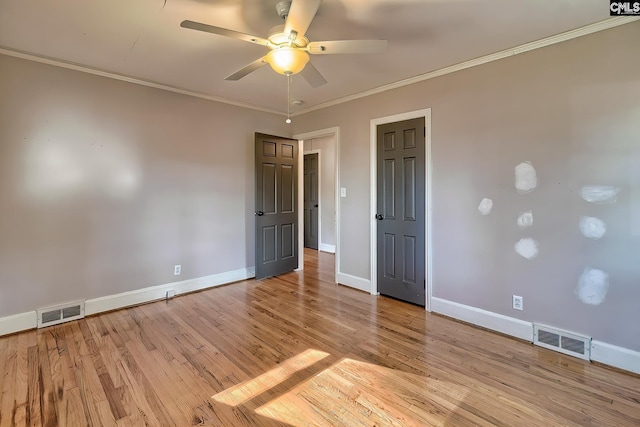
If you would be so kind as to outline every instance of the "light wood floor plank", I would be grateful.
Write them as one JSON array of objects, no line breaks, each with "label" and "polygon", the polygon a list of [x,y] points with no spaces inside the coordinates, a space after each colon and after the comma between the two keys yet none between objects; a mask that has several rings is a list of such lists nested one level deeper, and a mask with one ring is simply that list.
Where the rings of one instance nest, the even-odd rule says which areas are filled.
[{"label": "light wood floor plank", "polygon": [[18,345],[18,337],[14,336],[7,344],[0,349],[3,354],[0,354],[0,361],[4,367],[4,375],[0,375],[0,410],[0,427],[9,426],[13,422],[18,405],[17,402],[18,399],[13,392],[17,384],[18,370],[18,360],[20,356]]}]

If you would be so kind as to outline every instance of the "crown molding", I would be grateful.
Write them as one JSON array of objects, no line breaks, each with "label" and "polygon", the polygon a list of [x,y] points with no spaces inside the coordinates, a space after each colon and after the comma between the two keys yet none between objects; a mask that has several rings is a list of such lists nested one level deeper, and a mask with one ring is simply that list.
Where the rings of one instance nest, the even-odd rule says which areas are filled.
[{"label": "crown molding", "polygon": [[243,103],[220,97],[213,96],[147,80],[141,79],[96,68],[86,66],[53,58],[0,46],[0,54],[41,63],[108,78],[144,86],[172,92],[216,102],[259,111],[275,114],[282,115],[282,112],[250,104]]},{"label": "crown molding", "polygon": [[[429,72],[345,97],[323,103],[292,113],[291,117],[297,116],[321,109],[395,89],[487,63],[580,37],[640,20],[640,17],[614,17],[576,29],[545,38],[474,59]],[[280,111],[209,95],[155,82],[124,75],[101,69],[89,67],[74,63],[0,46],[0,54],[41,63],[122,81],[172,92],[216,102],[278,115],[285,114]]]},{"label": "crown molding", "polygon": [[438,77],[498,60],[559,43],[640,20],[640,17],[614,17],[602,21],[532,42],[460,63],[432,71],[416,76],[338,99],[313,106],[303,110],[297,111],[292,117],[366,97]]}]

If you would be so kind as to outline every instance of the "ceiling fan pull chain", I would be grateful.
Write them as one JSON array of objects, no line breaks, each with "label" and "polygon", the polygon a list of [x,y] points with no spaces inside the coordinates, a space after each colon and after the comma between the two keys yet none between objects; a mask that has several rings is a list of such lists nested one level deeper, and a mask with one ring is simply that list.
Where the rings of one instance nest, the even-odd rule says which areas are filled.
[{"label": "ceiling fan pull chain", "polygon": [[291,122],[290,115],[290,103],[291,105],[290,96],[290,82],[292,75],[293,74],[289,73],[287,75],[287,118],[285,122],[288,124],[292,123]]}]

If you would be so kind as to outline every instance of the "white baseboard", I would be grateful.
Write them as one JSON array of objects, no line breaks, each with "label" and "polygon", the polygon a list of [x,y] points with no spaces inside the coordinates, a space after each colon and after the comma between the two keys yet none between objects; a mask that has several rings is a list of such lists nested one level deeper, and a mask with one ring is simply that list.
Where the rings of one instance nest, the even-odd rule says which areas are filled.
[{"label": "white baseboard", "polygon": [[[251,267],[218,274],[145,288],[88,300],[85,301],[85,312],[86,316],[149,302],[165,298],[168,290],[174,290],[177,295],[209,288],[255,277],[255,268]],[[33,311],[0,318],[0,336],[37,328],[37,311]]]},{"label": "white baseboard", "polygon": [[176,296],[182,294],[205,289],[237,281],[244,280],[255,276],[254,268],[248,268],[191,279],[126,292],[93,299],[86,300],[85,305],[85,313],[87,316],[99,313],[144,303],[165,298],[168,290],[174,290]]},{"label": "white baseboard", "polygon": [[29,329],[33,329],[37,327],[37,313],[34,309],[34,311],[22,313],[0,318],[0,336],[14,333]]},{"label": "white baseboard", "polygon": [[533,326],[531,322],[524,321],[492,312],[454,302],[435,297],[431,298],[431,311],[438,313],[479,326],[531,342],[533,341]]},{"label": "white baseboard", "polygon": [[592,339],[591,348],[591,360],[597,362],[635,373],[640,375],[640,352],[639,352],[598,341]]},{"label": "white baseboard", "polygon": [[[533,342],[533,324],[528,322],[469,306],[435,297],[432,297],[432,311],[438,313],[511,336]],[[594,340],[591,344],[591,360],[600,363],[631,372],[640,374],[640,352]]]},{"label": "white baseboard", "polygon": [[343,273],[337,273],[337,279],[338,283],[347,286],[369,293],[371,293],[371,281],[369,280]]},{"label": "white baseboard", "polygon": [[336,245],[333,245],[321,243],[319,245],[319,250],[321,251],[335,254],[336,252]]}]

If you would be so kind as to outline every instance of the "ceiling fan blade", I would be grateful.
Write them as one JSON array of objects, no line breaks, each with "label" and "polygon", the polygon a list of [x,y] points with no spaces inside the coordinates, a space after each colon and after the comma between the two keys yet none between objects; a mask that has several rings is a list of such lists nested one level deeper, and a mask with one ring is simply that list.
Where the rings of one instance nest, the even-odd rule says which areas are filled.
[{"label": "ceiling fan blade", "polygon": [[302,39],[311,23],[320,5],[321,0],[292,0],[289,12],[285,22],[284,33],[288,38],[292,31],[297,32],[296,39]]},{"label": "ceiling fan blade", "polygon": [[254,71],[260,68],[266,64],[265,57],[261,57],[241,69],[230,75],[224,78],[225,80],[232,81],[236,81],[244,77]]},{"label": "ceiling fan blade", "polygon": [[233,38],[265,46],[267,46],[269,42],[267,39],[223,28],[188,20],[184,20],[180,25],[181,27],[194,30],[215,34]]},{"label": "ceiling fan blade", "polygon": [[304,79],[308,82],[311,87],[316,88],[323,85],[327,83],[326,79],[319,72],[311,63],[307,63],[304,69],[300,73]]},{"label": "ceiling fan blade", "polygon": [[387,40],[339,40],[337,41],[328,41],[312,42],[308,44],[307,49],[310,54],[355,54],[378,53],[384,51],[387,45]]}]

